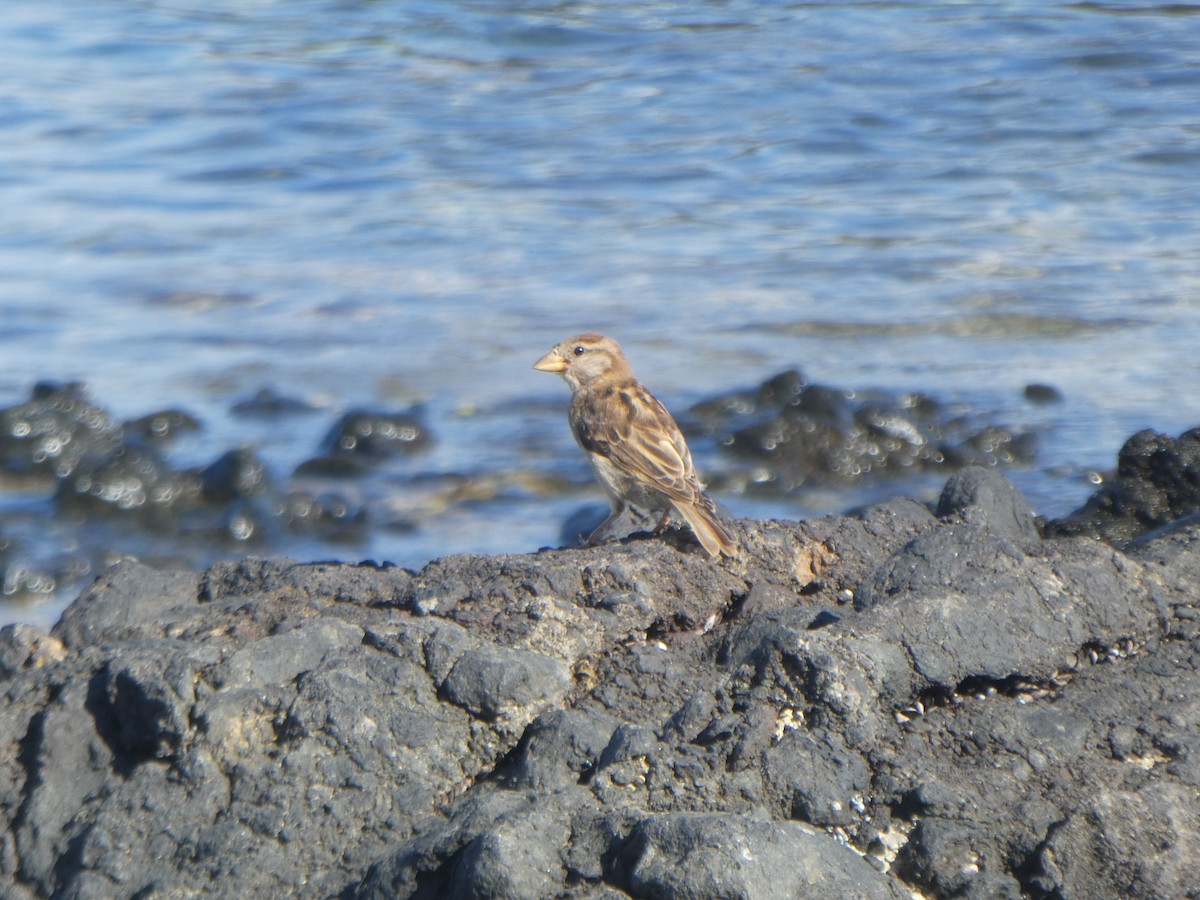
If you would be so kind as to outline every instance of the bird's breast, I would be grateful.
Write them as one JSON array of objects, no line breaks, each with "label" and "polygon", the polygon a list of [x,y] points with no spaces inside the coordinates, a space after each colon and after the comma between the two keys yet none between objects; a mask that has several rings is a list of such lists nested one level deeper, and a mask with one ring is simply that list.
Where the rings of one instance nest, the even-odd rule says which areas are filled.
[{"label": "bird's breast", "polygon": [[589,459],[597,479],[610,495],[642,511],[666,509],[670,504],[666,496],[642,478],[613,462],[610,458],[596,454],[589,454]]}]

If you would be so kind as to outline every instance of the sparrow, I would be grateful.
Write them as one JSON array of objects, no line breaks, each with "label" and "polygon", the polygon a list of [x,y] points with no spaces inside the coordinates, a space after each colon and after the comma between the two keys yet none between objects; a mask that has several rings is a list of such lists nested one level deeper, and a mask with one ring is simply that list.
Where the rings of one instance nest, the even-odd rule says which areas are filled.
[{"label": "sparrow", "polygon": [[677,424],[665,407],[637,380],[617,342],[600,334],[587,332],[557,344],[532,366],[536,370],[559,374],[572,389],[567,421],[577,442],[586,453],[597,479],[611,497],[612,511],[587,539],[587,547],[600,543],[602,533],[629,507],[639,513],[662,512],[654,533],[664,531],[673,512],[685,520],[709,556],[737,556],[736,542],[718,517],[714,502],[702,491],[688,446]]}]

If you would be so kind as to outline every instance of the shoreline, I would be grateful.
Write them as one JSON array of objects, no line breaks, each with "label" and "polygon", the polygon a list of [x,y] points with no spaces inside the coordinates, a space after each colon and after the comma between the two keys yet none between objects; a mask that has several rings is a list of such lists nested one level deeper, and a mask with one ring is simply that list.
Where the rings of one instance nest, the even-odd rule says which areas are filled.
[{"label": "shoreline", "polygon": [[[0,630],[0,680],[7,697],[0,724],[8,738],[0,811],[10,838],[0,866],[6,897],[171,893],[364,897],[447,895],[610,897],[706,892],[718,883],[745,896],[795,896],[814,891],[868,897],[1025,895],[1182,895],[1200,858],[1194,699],[1200,692],[1200,525],[1193,516],[1118,543],[1080,537],[1043,538],[1021,493],[994,470],[968,467],[950,478],[938,509],[898,499],[853,514],[797,522],[737,520],[744,558],[713,563],[681,531],[586,549],[439,558],[417,572],[386,565],[249,560],[186,573],[120,563],[84,592],[49,633],[21,624]],[[1166,451],[1139,434],[1127,444],[1160,463],[1129,475],[1149,498]],[[1106,516],[1121,504],[1095,502]]]}]

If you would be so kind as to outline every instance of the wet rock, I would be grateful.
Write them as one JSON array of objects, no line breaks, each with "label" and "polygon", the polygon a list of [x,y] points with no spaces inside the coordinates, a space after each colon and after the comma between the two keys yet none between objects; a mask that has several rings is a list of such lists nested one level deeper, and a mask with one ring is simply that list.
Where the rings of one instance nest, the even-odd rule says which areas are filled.
[{"label": "wet rock", "polygon": [[236,402],[231,409],[234,415],[245,417],[274,417],[312,412],[315,408],[303,400],[282,394],[272,387],[264,387],[248,398]]},{"label": "wet rock", "polygon": [[150,518],[169,513],[198,501],[202,488],[201,480],[193,475],[177,471],[152,447],[124,443],[106,457],[86,460],[60,481],[56,497],[58,504],[68,507],[85,508],[93,514],[136,514]]},{"label": "wet rock", "polygon": [[690,417],[739,459],[759,466],[754,482],[775,484],[785,491],[807,483],[846,482],[883,475],[893,476],[929,469],[1008,465],[1030,462],[1037,448],[1033,432],[992,423],[946,408],[929,396],[913,394],[895,396],[877,392],[856,392],[807,383],[800,373],[792,370],[768,380],[755,391],[739,393],[701,403],[689,411]]},{"label": "wet rock", "polygon": [[387,413],[357,410],[345,414],[332,428],[322,443],[322,448],[327,455],[337,455],[351,454],[367,458],[384,457],[399,453],[406,453],[423,448],[431,442],[429,433],[416,416],[409,414]]},{"label": "wet rock", "polygon": [[229,451],[199,473],[202,495],[207,502],[228,502],[236,498],[256,497],[266,494],[271,488],[269,473],[265,465],[253,449],[245,447]]},{"label": "wet rock", "polygon": [[1050,385],[1035,383],[1031,383],[1024,388],[1023,394],[1026,400],[1036,404],[1043,405],[1063,402],[1063,396],[1058,389]]},{"label": "wet rock", "polygon": [[[586,539],[607,517],[611,510],[610,506],[602,504],[588,504],[571,514],[564,521],[558,535],[561,546],[582,546]],[[613,534],[627,533],[633,525],[631,519],[632,513],[627,509],[618,520],[613,523],[611,530]]]},{"label": "wet rock", "polygon": [[357,541],[365,538],[365,529],[369,523],[366,509],[353,503],[337,493],[327,492],[317,495],[303,491],[290,491],[283,500],[279,517],[285,526],[295,533],[317,534],[334,541]]},{"label": "wet rock", "polygon": [[330,478],[355,478],[366,474],[369,470],[369,466],[359,458],[343,455],[338,456],[321,456],[306,460],[297,466],[293,473],[297,478],[307,477]]},{"label": "wet rock", "polygon": [[124,428],[125,433],[145,441],[152,442],[167,441],[175,438],[182,434],[198,431],[201,426],[199,420],[185,411],[169,409],[146,415],[125,423]]},{"label": "wet rock", "polygon": [[198,573],[164,573],[128,562],[108,572],[75,602],[52,632],[0,630],[0,747],[0,834],[0,895],[9,896],[189,895],[394,897],[843,896],[911,897],[1187,896],[1200,858],[1200,764],[1191,748],[1200,745],[1200,523],[1178,523],[1119,549],[1097,541],[1044,541],[1027,529],[1023,500],[991,472],[964,472],[946,491],[941,516],[904,499],[807,523],[736,521],[743,557],[715,561],[669,536],[525,555],[444,557],[415,572],[387,566],[243,559]]},{"label": "wet rock", "polygon": [[218,519],[218,525],[214,527],[208,519],[202,519],[200,525],[192,531],[199,532],[210,538],[218,532],[227,537],[236,544],[244,547],[265,545],[276,532],[277,519],[265,505],[252,499],[236,498],[224,507]]},{"label": "wet rock", "polygon": [[[266,462],[252,446],[233,448],[204,468],[180,468],[170,459],[170,439],[200,426],[196,419],[180,409],[161,410],[117,426],[104,410],[92,403],[81,383],[36,385],[28,402],[0,411],[0,472],[7,482],[46,492],[45,508],[28,511],[17,532],[45,531],[44,517],[63,535],[71,550],[48,560],[44,545],[34,547],[41,556],[33,557],[22,547],[9,546],[0,538],[0,589],[7,598],[43,600],[84,583],[85,577],[125,554],[192,565],[250,548],[260,552],[292,543],[297,535],[330,545],[363,545],[375,524],[364,501],[319,485],[279,485]],[[414,416],[361,413],[348,415],[328,439],[338,449],[297,473],[321,476],[365,473],[368,461],[429,442],[428,432]],[[393,516],[378,527],[416,528],[414,520]],[[272,397],[260,396],[256,399],[270,406]],[[280,400],[275,411],[292,406]]]},{"label": "wet rock", "polygon": [[363,476],[375,463],[392,456],[415,452],[426,448],[432,440],[429,432],[417,416],[411,414],[353,411],[343,416],[330,430],[322,441],[319,455],[305,461],[297,467],[294,474],[298,477],[339,478],[353,478]]},{"label": "wet rock", "polygon": [[52,594],[57,589],[60,579],[73,571],[71,560],[59,560],[57,566],[50,562],[40,563],[31,560],[23,548],[13,541],[0,534],[0,597],[9,600],[27,600],[36,601]]},{"label": "wet rock", "polygon": [[84,459],[113,453],[121,439],[121,431],[105,412],[90,401],[83,386],[77,383],[57,384],[43,382],[35,386],[28,402],[0,411],[0,466],[12,473],[44,472],[60,479],[72,474]]},{"label": "wet rock", "polygon": [[1200,428],[1182,433],[1177,439],[1148,430],[1140,431],[1127,440],[1119,452],[1116,477],[1102,487],[1080,508],[1064,518],[1048,522],[1045,527],[1046,537],[1079,535],[1097,538],[1121,546],[1152,530],[1200,512]]}]

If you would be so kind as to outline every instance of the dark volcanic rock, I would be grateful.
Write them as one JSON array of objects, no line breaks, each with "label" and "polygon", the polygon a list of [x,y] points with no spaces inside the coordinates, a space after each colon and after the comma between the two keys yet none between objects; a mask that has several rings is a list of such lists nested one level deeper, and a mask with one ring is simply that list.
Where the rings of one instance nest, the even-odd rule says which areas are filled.
[{"label": "dark volcanic rock", "polygon": [[1050,385],[1035,383],[1030,383],[1024,388],[1023,395],[1029,402],[1041,405],[1063,402],[1063,396],[1058,389]]},{"label": "dark volcanic rock", "polygon": [[1119,546],[1127,543],[1147,532],[1200,512],[1200,429],[1192,429],[1175,439],[1145,429],[1128,439],[1119,452],[1116,477],[1096,492],[1084,506],[1064,518],[1046,523],[1045,536],[1084,535],[1102,539]]},{"label": "dark volcanic rock", "polygon": [[149,445],[123,443],[108,456],[83,463],[59,483],[57,498],[60,505],[89,510],[95,514],[136,514],[151,521],[160,521],[175,510],[197,502],[200,495],[200,481],[196,476],[175,471],[161,454]]},{"label": "dark volcanic rock", "polygon": [[736,393],[700,403],[689,411],[690,417],[742,461],[749,461],[760,469],[753,481],[774,484],[785,490],[808,483],[847,482],[880,475],[896,476],[920,470],[1022,464],[1032,460],[1037,446],[1033,432],[985,421],[944,406],[931,397],[919,394],[891,395],[880,392],[856,392],[807,383],[800,372],[793,370],[768,379],[756,390]]},{"label": "dark volcanic rock", "polygon": [[972,466],[961,470],[949,479],[940,497],[936,513],[939,518],[955,517],[964,522],[981,526],[1013,537],[1032,538],[1038,535],[1034,512],[1018,489],[995,470]]},{"label": "dark volcanic rock", "polygon": [[[84,578],[125,555],[183,565],[202,564],[226,555],[231,547],[262,552],[293,545],[297,534],[317,545],[361,546],[373,527],[416,528],[416,522],[391,514],[376,522],[370,512],[376,493],[328,491],[324,476],[364,475],[382,458],[428,445],[432,437],[415,415],[357,412],[345,415],[325,439],[324,456],[297,469],[297,477],[317,476],[299,483],[275,476],[254,447],[248,444],[227,451],[206,467],[182,467],[172,457],[171,439],[202,427],[197,419],[181,409],[165,409],[119,424],[90,400],[82,383],[37,383],[28,401],[0,410],[0,483],[43,496],[11,508],[0,543],[0,592],[9,599],[41,599],[84,584]],[[267,390],[236,409],[240,415],[275,415],[312,409]]]},{"label": "dark volcanic rock", "polygon": [[614,880],[635,897],[752,897],[770,900],[820,895],[863,898],[903,898],[908,895],[899,884],[885,881],[861,857],[845,847],[830,847],[828,837],[798,822],[766,820],[712,813],[672,812],[649,817],[638,822],[616,858],[613,869]]},{"label": "dark volcanic rock", "polygon": [[367,457],[385,456],[400,452],[409,452],[426,446],[430,440],[429,433],[416,416],[410,414],[388,413],[355,410],[344,415],[333,427],[323,442],[323,448],[327,454],[354,454]]},{"label": "dark volcanic rock", "polygon": [[58,572],[45,565],[32,561],[20,543],[0,534],[0,590],[4,598],[11,600],[44,599],[55,591],[63,569],[70,571],[71,565],[67,560]]},{"label": "dark volcanic rock", "polygon": [[161,454],[151,446],[123,443],[107,456],[86,460],[60,481],[56,497],[59,504],[66,507],[87,509],[94,514],[119,513],[126,514],[133,513],[147,519],[158,520],[177,509],[196,503],[201,493],[201,480],[192,475],[175,471]]},{"label": "dark volcanic rock", "polygon": [[203,497],[210,502],[227,502],[236,498],[253,497],[265,494],[270,490],[270,477],[266,466],[251,448],[243,447],[228,452],[200,472]]},{"label": "dark volcanic rock", "polygon": [[313,412],[315,408],[303,400],[282,394],[272,387],[264,387],[250,397],[237,402],[230,408],[234,415],[248,417],[275,417]]},{"label": "dark volcanic rock", "polygon": [[92,404],[81,383],[62,384],[40,383],[34,387],[30,401],[0,411],[0,468],[18,474],[35,471],[48,473],[59,479],[69,476],[84,458],[112,453],[121,440],[121,430],[103,410]]},{"label": "dark volcanic rock", "polygon": [[249,560],[194,573],[162,573],[131,563],[110,570],[67,611],[50,635],[21,625],[0,631],[0,834],[0,895],[18,897],[169,896],[461,897],[857,897],[1190,896],[1200,855],[1200,607],[1200,524],[1182,524],[1119,549],[1094,541],[1044,541],[1031,532],[1024,500],[995,473],[965,471],[946,489],[937,517],[913,501],[894,501],[853,515],[801,523],[735,522],[744,557],[715,562],[673,535],[526,555],[445,557],[416,572],[385,566]]},{"label": "dark volcanic rock", "polygon": [[321,454],[300,464],[294,472],[298,476],[337,477],[348,478],[362,476],[371,465],[390,456],[415,452],[428,447],[432,439],[428,430],[416,415],[405,413],[392,413],[355,410],[343,415],[322,440]]},{"label": "dark volcanic rock", "polygon": [[134,435],[145,441],[168,441],[181,434],[197,431],[201,428],[199,421],[193,416],[185,411],[169,409],[153,413],[125,423],[124,428],[126,434]]}]

